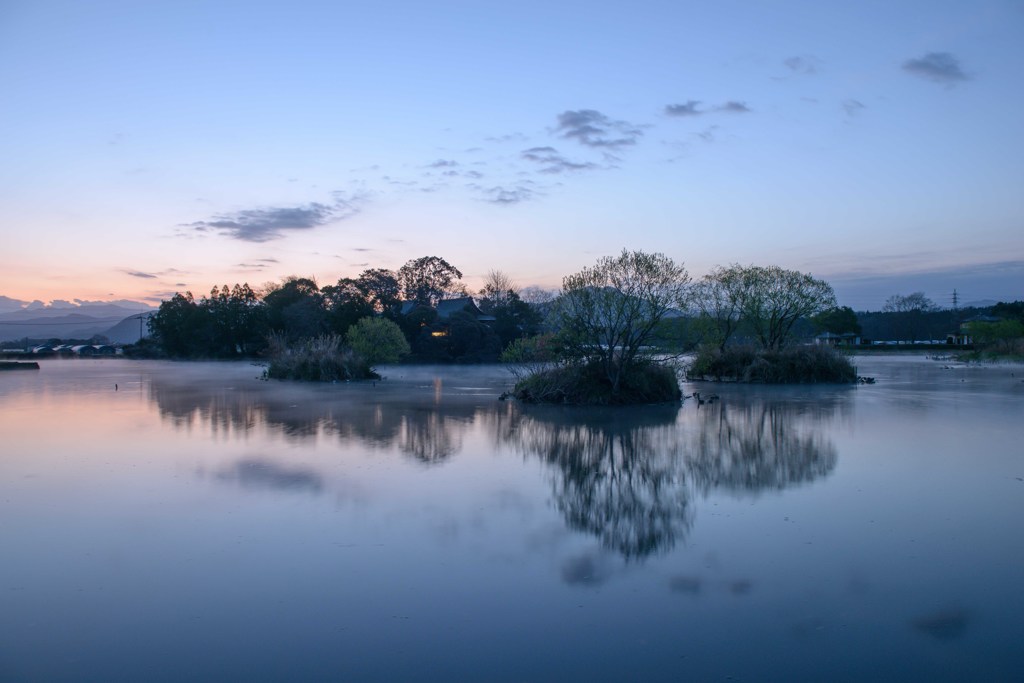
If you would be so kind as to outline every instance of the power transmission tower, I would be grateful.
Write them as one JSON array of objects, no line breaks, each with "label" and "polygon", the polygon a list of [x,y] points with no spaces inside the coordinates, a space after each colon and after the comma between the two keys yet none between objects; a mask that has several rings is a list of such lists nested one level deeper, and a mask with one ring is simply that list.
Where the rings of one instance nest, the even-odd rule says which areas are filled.
[{"label": "power transmission tower", "polygon": [[954,311],[958,311],[959,301],[958,290],[954,288],[952,295],[952,307]]}]

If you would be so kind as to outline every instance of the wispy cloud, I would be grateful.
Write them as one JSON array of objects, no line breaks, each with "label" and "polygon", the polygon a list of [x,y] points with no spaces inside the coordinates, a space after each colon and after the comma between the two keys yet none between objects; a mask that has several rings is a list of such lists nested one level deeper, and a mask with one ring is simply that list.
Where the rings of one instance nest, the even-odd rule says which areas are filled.
[{"label": "wispy cloud", "polygon": [[639,126],[623,121],[612,120],[607,116],[595,110],[566,111],[558,115],[558,123],[555,130],[564,138],[574,140],[589,147],[614,149],[634,145],[643,132]]},{"label": "wispy cloud", "polygon": [[133,277],[147,279],[155,279],[158,277],[156,275],[144,272],[133,270],[125,270],[124,273]]},{"label": "wispy cloud", "polygon": [[524,184],[511,187],[497,186],[487,188],[471,186],[482,194],[485,202],[500,205],[512,205],[521,203],[532,199],[536,197],[538,193],[534,190]]},{"label": "wispy cloud", "polygon": [[665,105],[664,112],[667,116],[684,118],[700,116],[710,112],[729,113],[749,113],[753,111],[746,102],[735,100],[730,100],[709,109],[699,109],[701,102],[696,100],[690,100],[684,103]]},{"label": "wispy cloud", "polygon": [[700,138],[705,142],[710,143],[715,141],[715,131],[720,127],[717,125],[713,125],[706,128],[705,130],[695,133],[696,136]]},{"label": "wispy cloud", "polygon": [[664,113],[669,116],[680,117],[697,116],[705,113],[698,109],[700,102],[696,100],[690,100],[682,104],[674,104],[666,105],[664,109]]},{"label": "wispy cloud", "polygon": [[429,168],[450,168],[458,166],[458,162],[453,160],[440,159],[435,161],[427,166]]},{"label": "wispy cloud", "polygon": [[534,147],[521,152],[521,158],[542,165],[540,172],[554,174],[566,172],[588,170],[600,168],[597,164],[590,162],[574,162],[559,154],[555,148],[548,146],[543,147]]},{"label": "wispy cloud", "polygon": [[185,226],[202,233],[212,232],[238,240],[254,242],[265,242],[283,237],[286,232],[308,230],[352,217],[358,213],[363,200],[362,196],[346,198],[340,193],[334,193],[334,204],[311,203],[304,206],[259,208],[244,210],[229,214],[216,215],[210,220],[193,222]]},{"label": "wispy cloud", "polygon": [[844,111],[848,116],[857,116],[862,110],[866,108],[866,105],[855,99],[846,99],[841,104]]},{"label": "wispy cloud", "polygon": [[948,52],[931,52],[920,58],[907,60],[902,66],[904,70],[911,74],[927,80],[953,85],[961,81],[969,80],[969,76],[961,69],[958,59]]},{"label": "wispy cloud", "polygon": [[521,133],[513,133],[505,135],[487,137],[484,139],[488,142],[497,143],[520,142],[524,142],[528,140],[527,136],[526,136]]},{"label": "wispy cloud", "polygon": [[807,55],[802,56],[795,56],[784,59],[783,64],[791,71],[798,74],[809,75],[816,73],[819,60],[813,56]]},{"label": "wispy cloud", "polygon": [[[140,298],[144,301],[153,302],[158,304],[171,299],[179,292],[172,290],[165,290],[163,291],[158,291],[150,292],[145,296]],[[175,285],[176,286],[187,287],[183,282]]]},{"label": "wispy cloud", "polygon": [[730,100],[721,105],[715,107],[715,111],[730,113],[749,113],[753,110],[744,102],[740,101]]}]

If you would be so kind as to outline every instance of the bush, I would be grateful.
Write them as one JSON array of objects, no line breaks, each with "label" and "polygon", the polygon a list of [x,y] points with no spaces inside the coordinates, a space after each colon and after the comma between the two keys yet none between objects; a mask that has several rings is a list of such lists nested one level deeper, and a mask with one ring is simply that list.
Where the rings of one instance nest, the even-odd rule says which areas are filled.
[{"label": "bush", "polygon": [[969,324],[970,333],[974,338],[978,357],[991,357],[995,358],[1004,357],[1011,358],[1024,356],[1024,323],[1017,320],[1002,320],[997,322],[973,322]]},{"label": "bush", "polygon": [[276,335],[270,338],[270,363],[265,373],[267,378],[326,382],[375,378],[380,377],[371,370],[369,365],[363,357],[351,350],[342,346],[340,335],[325,335],[300,341],[292,345],[286,345],[283,335]]},{"label": "bush", "polygon": [[832,348],[820,346],[799,346],[776,351],[756,350],[751,347],[730,347],[723,351],[713,348],[702,348],[687,369],[687,376],[692,379],[780,384],[803,383],[853,383],[857,381],[856,369],[847,358]]},{"label": "bush", "polygon": [[367,365],[371,366],[398,362],[401,357],[410,354],[410,347],[398,325],[390,320],[374,317],[364,317],[357,321],[348,331],[346,338],[353,351],[364,359]]},{"label": "bush", "polygon": [[534,371],[517,382],[513,391],[514,397],[525,402],[536,403],[554,403],[580,405],[617,405],[667,402],[680,400],[681,394],[675,369],[665,365],[646,363],[632,367],[621,376],[619,389],[616,393],[601,364],[596,361],[581,365],[560,365]]}]

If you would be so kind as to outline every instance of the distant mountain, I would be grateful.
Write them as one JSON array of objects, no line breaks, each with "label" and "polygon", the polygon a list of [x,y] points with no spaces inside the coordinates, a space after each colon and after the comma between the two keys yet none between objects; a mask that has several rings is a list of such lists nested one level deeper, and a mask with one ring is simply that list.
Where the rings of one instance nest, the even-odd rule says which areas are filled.
[{"label": "distant mountain", "polygon": [[[99,333],[108,338],[111,343],[120,344],[132,344],[140,340],[140,330],[143,337],[149,337],[149,332],[147,324],[148,320],[154,313],[135,314],[122,320],[117,324],[107,330]],[[140,316],[142,319],[140,328]]]},{"label": "distant mountain", "polygon": [[[19,340],[27,337],[33,339],[85,339],[98,334],[108,336],[107,332],[116,328],[119,334],[129,337],[127,341],[133,342],[138,340],[138,323],[139,307],[130,308],[115,304],[92,303],[82,306],[25,308],[0,313],[0,340],[5,341]],[[127,334],[131,319],[134,323],[135,335]],[[121,323],[125,325],[123,334],[120,328]]]},{"label": "distant mountain", "polygon": [[[81,306],[64,306],[28,307],[0,312],[0,323],[5,322],[37,320],[49,318],[58,318],[70,315],[79,315],[96,319],[103,319],[111,324],[119,321],[130,315],[142,312],[143,307],[137,304],[130,306],[113,303],[89,303]],[[147,307],[147,311],[154,310]]]},{"label": "distant mountain", "polygon": [[87,338],[101,333],[110,326],[111,320],[76,314],[57,316],[10,320],[0,320],[0,340],[14,340],[27,337],[32,339],[67,338]]},{"label": "distant mountain", "polygon": [[960,305],[961,308],[988,308],[994,306],[999,302],[989,299],[984,300],[980,300],[968,302]]}]

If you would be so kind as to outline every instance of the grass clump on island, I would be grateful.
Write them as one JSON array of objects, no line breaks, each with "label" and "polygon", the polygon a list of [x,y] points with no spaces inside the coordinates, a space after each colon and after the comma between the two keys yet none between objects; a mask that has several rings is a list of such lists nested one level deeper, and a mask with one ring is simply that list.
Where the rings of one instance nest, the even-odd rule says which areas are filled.
[{"label": "grass clump on island", "polygon": [[579,405],[620,405],[658,403],[681,400],[681,393],[675,369],[666,365],[647,363],[630,368],[615,390],[600,364],[589,363],[580,365],[556,365],[523,377],[516,384],[512,394],[516,399],[530,403],[553,403]]},{"label": "grass clump on island", "polygon": [[757,348],[750,346],[735,346],[724,349],[709,347],[701,348],[686,370],[687,379],[772,384],[857,383],[857,371],[847,357],[832,348],[820,346],[797,346],[774,350]]},{"label": "grass clump on island", "polygon": [[381,376],[373,370],[373,366],[385,363],[394,363],[411,351],[401,331],[393,322],[381,318],[365,317],[351,327],[344,339],[339,335],[323,335],[290,343],[283,335],[272,335],[269,339],[269,354],[270,362],[265,372],[266,378],[322,382],[370,379],[377,379]]}]

